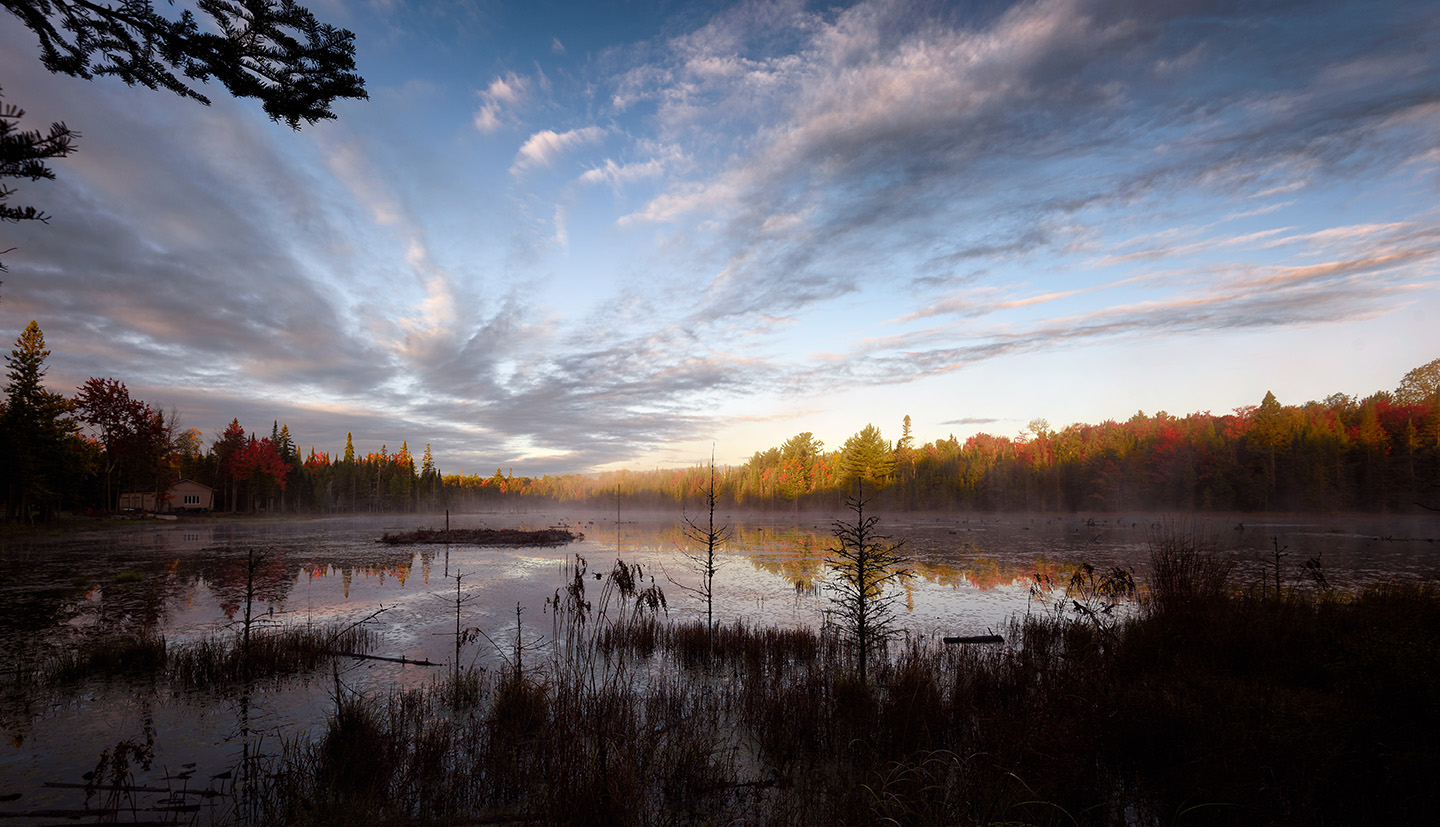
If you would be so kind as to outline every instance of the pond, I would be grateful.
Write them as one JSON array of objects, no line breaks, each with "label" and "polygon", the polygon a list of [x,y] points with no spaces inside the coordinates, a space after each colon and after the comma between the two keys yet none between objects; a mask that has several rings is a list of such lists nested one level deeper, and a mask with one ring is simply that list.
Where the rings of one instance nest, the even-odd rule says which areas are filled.
[{"label": "pond", "polygon": [[[681,552],[688,547],[680,514],[527,513],[451,515],[452,527],[569,527],[584,539],[556,548],[483,548],[471,546],[391,546],[376,542],[383,533],[444,526],[444,515],[267,520],[218,519],[135,525],[119,530],[5,542],[0,548],[0,678],[14,685],[27,665],[85,635],[129,629],[157,629],[174,645],[233,628],[244,612],[248,554],[259,554],[252,611],[266,623],[368,622],[380,640],[375,654],[445,664],[453,660],[458,586],[463,626],[484,632],[464,649],[462,661],[488,667],[498,663],[495,644],[522,638],[542,645],[551,635],[548,601],[570,578],[578,556],[586,562],[588,583],[623,558],[665,591],[671,620],[702,618],[704,606],[684,589],[700,579]],[[1079,564],[1132,567],[1144,587],[1149,540],[1166,532],[1202,536],[1239,559],[1242,582],[1273,578],[1276,551],[1286,585],[1301,583],[1306,560],[1319,559],[1329,585],[1340,589],[1383,580],[1434,578],[1440,571],[1440,519],[1430,516],[1241,515],[1237,516],[886,514],[876,528],[903,546],[914,574],[896,605],[905,635],[926,637],[1004,633],[1009,619],[1037,609],[1031,587],[1038,579],[1063,584]],[[314,731],[338,691],[374,691],[425,684],[441,669],[379,661],[353,661],[335,673],[264,683],[248,699],[123,682],[93,683],[62,692],[32,693],[10,685],[0,708],[0,797],[21,795],[0,810],[80,807],[83,792],[46,783],[77,784],[103,751],[124,739],[153,741],[154,765],[136,778],[150,784],[201,788],[227,777],[243,750],[276,751],[283,739]],[[781,514],[717,513],[730,535],[715,582],[715,619],[760,625],[819,626],[830,603],[825,587],[833,521],[849,515]]]}]

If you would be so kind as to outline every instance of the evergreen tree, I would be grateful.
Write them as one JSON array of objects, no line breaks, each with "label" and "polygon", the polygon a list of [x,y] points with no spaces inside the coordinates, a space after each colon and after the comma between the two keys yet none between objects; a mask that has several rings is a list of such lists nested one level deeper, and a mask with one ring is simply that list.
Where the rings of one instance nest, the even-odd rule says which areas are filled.
[{"label": "evergreen tree", "polygon": [[46,349],[43,333],[33,319],[17,339],[13,350],[6,360],[8,366],[5,410],[0,416],[0,457],[10,518],[31,521],[37,514],[41,520],[49,517],[63,489],[72,482],[79,469],[74,461],[76,453],[69,444],[79,431],[71,416],[72,404],[66,397],[46,391],[42,383],[45,373],[44,362],[51,352]]},{"label": "evergreen tree", "polygon": [[[67,156],[73,149],[73,142],[77,135],[62,123],[52,124],[47,134],[37,130],[23,131],[17,126],[24,115],[24,110],[9,104],[0,103],[0,178],[21,178],[33,181],[54,179],[54,173],[44,161]],[[0,183],[0,221],[16,222],[30,220],[48,222],[48,216],[33,206],[16,206],[5,203],[15,190]],[[0,273],[5,271],[4,265],[0,262]]]},{"label": "evergreen tree", "polygon": [[894,469],[895,461],[890,444],[882,438],[881,431],[872,424],[868,424],[865,428],[847,440],[842,449],[841,467],[846,481],[861,480],[882,486],[888,480]]},{"label": "evergreen tree", "polygon": [[310,11],[290,0],[246,0],[198,0],[195,5],[210,18],[203,27],[188,9],[174,19],[158,13],[151,0],[130,0],[117,4],[89,2],[85,0],[0,0],[1,4],[38,37],[42,63],[50,71],[85,79],[113,75],[128,84],[168,90],[207,106],[210,101],[194,85],[216,80],[234,97],[258,99],[267,115],[292,127],[336,117],[330,107],[335,99],[366,99],[363,79],[354,72],[353,32],[318,22]]},{"label": "evergreen tree", "polygon": [[431,445],[427,443],[423,454],[420,479],[420,490],[425,500],[424,506],[426,510],[433,510],[436,506],[437,493],[441,491],[443,485],[438,471],[435,466],[431,449]]},{"label": "evergreen tree", "polygon": [[236,511],[238,507],[238,491],[235,473],[240,454],[247,444],[245,432],[238,422],[238,418],[232,418],[232,422],[212,445],[212,453],[216,458],[216,486],[227,492],[226,503],[230,511]]}]

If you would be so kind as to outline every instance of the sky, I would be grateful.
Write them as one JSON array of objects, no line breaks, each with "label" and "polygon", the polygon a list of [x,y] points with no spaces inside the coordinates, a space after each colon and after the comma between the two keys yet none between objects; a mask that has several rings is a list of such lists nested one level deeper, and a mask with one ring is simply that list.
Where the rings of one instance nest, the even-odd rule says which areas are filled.
[{"label": "sky", "polygon": [[0,336],[10,343],[33,318],[46,334],[49,389],[67,394],[90,377],[112,377],[213,441],[233,418],[262,437],[284,422],[303,451],[339,452],[351,432],[358,452],[430,445],[442,472],[533,475],[687,466],[709,460],[732,465],[807,430],[833,449],[871,422],[893,441],[909,414],[917,443],[982,432],[1017,437],[1037,418],[1054,427],[1152,413],[1228,412],[1273,392],[1283,404],[1393,389],[1407,371],[1440,356],[1440,5],[1430,0],[1268,2],[1072,0],[965,2],[435,2],[311,0],[317,18],[352,31],[369,100],[338,102],[335,119],[293,131],[214,86],[209,108],[167,92],[47,74],[31,32],[0,11],[0,88],[33,130],[60,120],[83,135],[73,156],[52,162],[56,181],[13,181],[10,202],[44,209],[51,221],[0,225]]}]

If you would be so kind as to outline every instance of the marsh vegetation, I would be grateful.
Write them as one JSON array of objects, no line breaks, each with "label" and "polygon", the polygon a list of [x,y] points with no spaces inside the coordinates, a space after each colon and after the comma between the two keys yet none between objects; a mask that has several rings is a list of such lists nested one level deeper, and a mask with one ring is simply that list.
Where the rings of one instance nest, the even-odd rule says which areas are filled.
[{"label": "marsh vegetation", "polygon": [[[1424,582],[1388,582],[1353,590],[1332,588],[1322,569],[1274,551],[1272,571],[1255,572],[1207,533],[1168,526],[1152,533],[1142,577],[1123,566],[1077,565],[1056,577],[1032,577],[1032,608],[1002,627],[1002,645],[945,645],[937,637],[900,634],[868,652],[864,678],[857,671],[857,640],[839,613],[817,626],[788,627],[674,618],[654,571],[618,560],[607,567],[573,556],[539,617],[512,607],[513,626],[475,630],[456,578],[451,666],[409,686],[360,688],[333,652],[368,642],[367,622],[317,631],[255,629],[249,672],[234,661],[243,636],[172,646],[139,637],[101,642],[30,674],[53,689],[86,680],[204,684],[222,693],[311,669],[331,688],[312,725],[243,755],[246,785],[225,787],[183,812],[136,808],[143,817],[190,823],[339,824],[367,823],[786,824],[1301,824],[1417,821],[1438,804],[1430,780],[1440,765],[1432,747],[1440,725],[1440,590]],[[113,774],[117,756],[130,755],[117,790],[170,789],[139,769],[148,743],[131,738],[105,751],[101,768]]]}]

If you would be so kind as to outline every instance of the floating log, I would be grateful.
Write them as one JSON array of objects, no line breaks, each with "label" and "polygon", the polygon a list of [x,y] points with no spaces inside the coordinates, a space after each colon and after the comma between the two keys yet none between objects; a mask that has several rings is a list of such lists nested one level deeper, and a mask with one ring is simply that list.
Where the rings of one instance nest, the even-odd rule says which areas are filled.
[{"label": "floating log", "polygon": [[993,634],[987,635],[944,637],[942,640],[944,644],[1003,644],[1004,640],[1002,636]]},{"label": "floating log", "polygon": [[378,542],[392,545],[409,544],[453,544],[514,547],[550,547],[563,545],[584,538],[583,534],[575,533],[564,528],[551,528],[537,530],[515,529],[421,529],[405,532],[384,534]]},{"label": "floating log", "polygon": [[333,652],[332,654],[336,656],[342,656],[368,660],[372,660],[410,665],[435,667],[443,664],[431,662],[427,659],[423,660],[416,660],[407,658],[403,656],[399,657],[394,657],[366,654],[347,652]]}]

